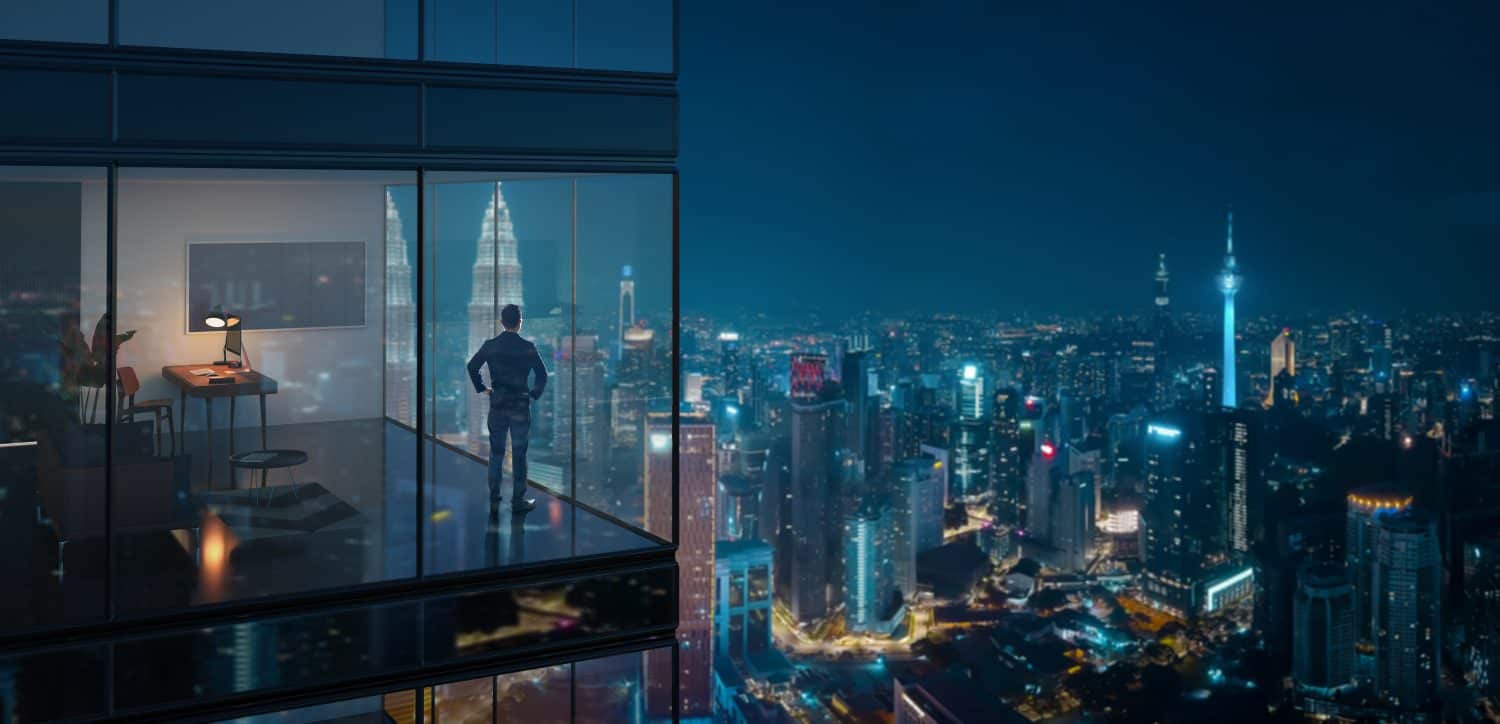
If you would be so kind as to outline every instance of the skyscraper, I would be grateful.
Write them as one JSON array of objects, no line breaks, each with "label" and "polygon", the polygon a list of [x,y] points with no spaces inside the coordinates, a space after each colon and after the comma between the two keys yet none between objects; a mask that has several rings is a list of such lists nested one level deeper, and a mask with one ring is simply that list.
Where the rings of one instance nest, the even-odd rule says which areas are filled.
[{"label": "skyscraper", "polygon": [[[680,573],[678,593],[680,657],[681,670],[679,712],[682,718],[708,716],[712,714],[712,611],[714,551],[716,536],[716,453],[714,425],[700,417],[681,416],[678,427],[677,478],[680,497],[677,561]],[[663,538],[671,539],[673,456],[671,414],[654,414],[650,417],[645,448],[647,528]],[[671,689],[671,655],[669,651],[648,653],[647,710],[654,715],[671,715],[670,697],[663,698]]]},{"label": "skyscraper", "polygon": [[633,276],[633,269],[631,265],[626,265],[622,268],[618,303],[615,354],[617,359],[623,355],[625,331],[635,325],[635,302],[636,294]]},{"label": "skyscraper", "polygon": [[1345,569],[1358,594],[1356,605],[1356,646],[1365,656],[1373,653],[1375,637],[1372,628],[1373,569],[1371,564],[1375,555],[1375,515],[1399,512],[1411,506],[1412,498],[1409,494],[1386,487],[1367,487],[1350,493],[1346,500],[1345,543]]},{"label": "skyscraper", "polygon": [[1093,475],[1086,471],[1059,477],[1052,501],[1051,545],[1056,551],[1055,564],[1064,570],[1077,571],[1085,570],[1093,553],[1093,535],[1095,524],[1095,501],[1096,487]]},{"label": "skyscraper", "polygon": [[720,368],[721,386],[723,394],[727,396],[735,396],[743,382],[740,366],[740,334],[732,331],[724,331],[717,336],[720,344]]},{"label": "skyscraper", "polygon": [[771,546],[759,540],[719,541],[715,553],[716,597],[714,615],[716,649],[736,661],[744,661],[747,655],[762,654],[772,648],[773,556]]},{"label": "skyscraper", "polygon": [[1221,406],[1227,408],[1237,407],[1238,401],[1236,388],[1237,382],[1235,340],[1235,313],[1234,298],[1241,285],[1242,278],[1239,273],[1233,247],[1233,214],[1231,209],[1227,218],[1226,251],[1223,268],[1218,278],[1219,287],[1224,299],[1223,322],[1223,356],[1221,382],[1222,395]]},{"label": "skyscraper", "polygon": [[842,362],[841,384],[848,404],[848,413],[846,430],[847,438],[846,446],[864,463],[868,463],[875,448],[874,440],[875,420],[878,410],[878,398],[875,393],[879,384],[875,377],[877,370],[872,351],[858,350],[845,353]]},{"label": "skyscraper", "polygon": [[1019,523],[1025,495],[1020,430],[1020,410],[1022,398],[1018,390],[1008,388],[995,393],[991,424],[990,453],[991,467],[990,484],[995,492],[994,501],[995,511],[1002,523],[1011,524]]},{"label": "skyscraper", "polygon": [[[476,255],[472,272],[471,293],[467,311],[469,322],[469,351],[478,350],[486,340],[498,334],[498,311],[508,304],[521,305],[523,300],[522,274],[513,224],[500,182],[494,182],[493,192],[481,222],[481,230],[476,240]],[[468,449],[481,457],[489,455],[489,444],[486,420],[488,412],[488,397],[481,395],[469,395],[467,441]]]},{"label": "skyscraper", "polygon": [[1435,519],[1414,507],[1397,512],[1380,513],[1375,516],[1375,554],[1372,562],[1372,627],[1376,637],[1375,668],[1376,691],[1390,706],[1409,711],[1426,710],[1434,703],[1441,677],[1441,594],[1442,566]]},{"label": "skyscraper", "polygon": [[1286,394],[1290,392],[1285,390],[1277,391],[1277,384],[1283,372],[1292,377],[1296,376],[1295,345],[1289,328],[1285,328],[1272,341],[1270,347],[1270,389],[1267,400],[1267,405],[1273,405],[1279,393]]},{"label": "skyscraper", "polygon": [[1183,415],[1160,418],[1148,424],[1145,445],[1146,476],[1142,525],[1143,537],[1142,552],[1143,566],[1142,587],[1149,598],[1158,605],[1185,617],[1194,611],[1198,584],[1202,581],[1205,556],[1214,550],[1212,537],[1219,521],[1209,500],[1218,492],[1202,478],[1202,425],[1195,416]]},{"label": "skyscraper", "polygon": [[871,496],[863,500],[851,513],[844,517],[844,589],[845,625],[850,631],[865,632],[877,631],[886,615],[894,591],[892,572],[892,508],[879,498]]},{"label": "skyscraper", "polygon": [[784,554],[778,550],[778,565],[788,565],[790,587],[787,596],[792,617],[799,623],[808,623],[823,617],[829,612],[831,586],[835,581],[836,564],[833,558],[841,553],[837,545],[838,532],[842,530],[842,500],[840,471],[836,469],[835,455],[842,440],[846,401],[830,394],[827,398],[794,400],[791,404],[792,444],[790,478],[791,549]]},{"label": "skyscraper", "polygon": [[1299,573],[1293,608],[1293,676],[1299,686],[1321,691],[1331,690],[1351,685],[1354,681],[1356,590],[1343,567],[1336,563],[1306,565]]},{"label": "skyscraper", "polygon": [[1211,469],[1207,471],[1210,483],[1220,491],[1215,507],[1221,517],[1215,537],[1220,547],[1235,553],[1248,553],[1259,537],[1262,524],[1260,511],[1263,504],[1262,467],[1259,462],[1263,433],[1259,413],[1250,410],[1226,409],[1206,416],[1209,425],[1207,447]]},{"label": "skyscraper", "polygon": [[385,244],[385,353],[386,357],[385,394],[386,415],[409,426],[415,426],[415,411],[412,400],[416,389],[416,325],[414,317],[414,291],[412,283],[412,272],[408,255],[409,243],[405,236],[402,220],[388,187],[385,194],[386,213]]},{"label": "skyscraper", "polygon": [[894,518],[892,526],[893,538],[891,543],[892,575],[893,584],[906,598],[914,594],[916,585],[916,559],[919,554],[943,544],[944,490],[939,461],[929,456],[922,456],[901,461],[894,466],[890,479]]},{"label": "skyscraper", "polygon": [[1165,407],[1170,401],[1171,386],[1170,343],[1172,328],[1169,291],[1170,278],[1166,263],[1166,253],[1161,253],[1158,257],[1158,263],[1154,278],[1155,295],[1153,309],[1153,330],[1155,358],[1153,365],[1155,380],[1154,399],[1158,407]]},{"label": "skyscraper", "polygon": [[1468,679],[1483,694],[1493,699],[1500,695],[1500,534],[1493,533],[1463,545],[1465,614],[1464,612],[1465,634],[1464,661]]}]

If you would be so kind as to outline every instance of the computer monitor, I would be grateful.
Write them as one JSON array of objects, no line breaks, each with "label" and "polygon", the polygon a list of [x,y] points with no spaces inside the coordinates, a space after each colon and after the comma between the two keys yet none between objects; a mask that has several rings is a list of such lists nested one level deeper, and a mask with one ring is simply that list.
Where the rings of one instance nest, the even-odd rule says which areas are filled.
[{"label": "computer monitor", "polygon": [[[241,367],[245,359],[242,331],[240,327],[236,326],[226,330],[223,348],[223,363],[233,367]],[[238,359],[231,361],[229,356],[232,352]]]}]

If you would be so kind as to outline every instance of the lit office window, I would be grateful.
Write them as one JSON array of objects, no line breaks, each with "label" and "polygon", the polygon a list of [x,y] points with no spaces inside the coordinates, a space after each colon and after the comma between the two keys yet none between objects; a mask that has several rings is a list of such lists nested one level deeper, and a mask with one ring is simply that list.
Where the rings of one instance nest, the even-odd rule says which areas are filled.
[{"label": "lit office window", "polygon": [[86,43],[104,43],[108,41],[109,0],[48,0],[31,2],[0,2],[0,39]]},{"label": "lit office window", "polygon": [[97,593],[104,582],[105,428],[110,409],[106,392],[108,339],[106,284],[107,173],[103,168],[17,167],[0,165],[0,249],[6,250],[0,266],[0,552],[0,634],[38,627],[85,623],[103,618],[106,608]]},{"label": "lit office window", "polygon": [[523,66],[669,73],[673,70],[674,32],[672,0],[486,0],[428,0],[426,29],[427,57],[431,60]]},{"label": "lit office window", "polygon": [[124,399],[115,429],[113,531],[116,556],[116,609],[124,614],[391,580],[415,575],[416,434],[402,419],[416,404],[416,314],[410,264],[416,239],[414,172],[169,169],[122,169],[117,194],[117,328],[133,336],[120,347],[117,373]]},{"label": "lit office window", "polygon": [[377,58],[416,59],[417,0],[350,0],[310,2],[291,0],[221,0],[203,3],[194,0],[119,0],[119,42],[126,45]]}]

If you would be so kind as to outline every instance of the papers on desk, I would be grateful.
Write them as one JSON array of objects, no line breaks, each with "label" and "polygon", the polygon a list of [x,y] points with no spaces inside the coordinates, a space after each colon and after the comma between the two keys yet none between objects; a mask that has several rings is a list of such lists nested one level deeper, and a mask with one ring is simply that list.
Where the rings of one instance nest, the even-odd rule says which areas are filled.
[{"label": "papers on desk", "polygon": [[189,370],[189,374],[196,376],[205,377],[215,376],[217,372],[210,368],[200,368],[200,369]]},{"label": "papers on desk", "polygon": [[272,452],[261,451],[240,455],[238,460],[242,463],[248,463],[257,464],[269,461],[276,457],[276,453]]}]

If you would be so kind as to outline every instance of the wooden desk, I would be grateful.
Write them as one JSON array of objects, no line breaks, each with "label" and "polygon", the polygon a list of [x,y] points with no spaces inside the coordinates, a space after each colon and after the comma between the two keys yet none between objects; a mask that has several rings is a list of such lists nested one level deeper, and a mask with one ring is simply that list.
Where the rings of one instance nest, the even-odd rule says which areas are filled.
[{"label": "wooden desk", "polygon": [[[228,397],[230,405],[230,456],[235,453],[234,440],[236,400],[238,396],[255,395],[259,396],[261,442],[263,448],[267,446],[266,431],[266,395],[278,392],[278,384],[275,379],[257,371],[247,371],[232,369],[224,365],[202,364],[168,365],[162,368],[162,377],[179,388],[181,409],[177,422],[180,440],[183,429],[188,396],[205,399],[208,444],[209,485],[213,486],[213,400]],[[213,369],[218,376],[230,378],[234,382],[222,384],[210,384],[210,377],[192,375],[190,370]]]}]

